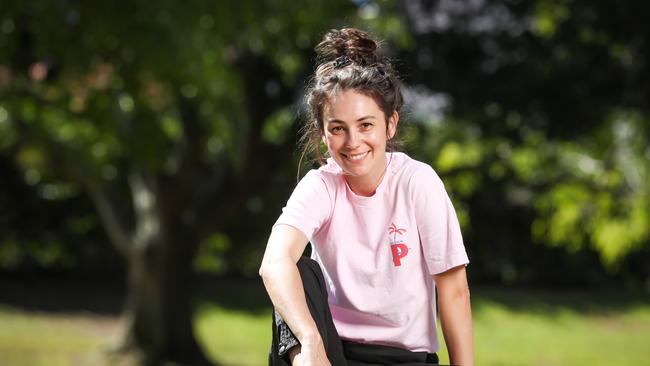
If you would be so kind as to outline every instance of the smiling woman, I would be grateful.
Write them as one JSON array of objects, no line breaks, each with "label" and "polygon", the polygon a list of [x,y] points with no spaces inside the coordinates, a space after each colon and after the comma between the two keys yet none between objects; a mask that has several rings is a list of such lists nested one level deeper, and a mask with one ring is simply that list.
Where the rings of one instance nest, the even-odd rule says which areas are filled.
[{"label": "smiling woman", "polygon": [[[355,29],[344,29],[327,33],[321,43],[316,47],[319,63],[306,94],[306,103],[309,108],[308,122],[303,129],[302,141],[305,153],[313,152],[321,163],[325,163],[318,147],[324,132],[324,110],[331,102],[335,101],[341,92],[350,91],[355,91],[373,99],[379,109],[384,114],[384,120],[389,120],[394,113],[399,113],[403,105],[403,98],[401,90],[401,83],[390,62],[383,54],[377,43],[368,33]],[[400,144],[392,135],[387,141],[388,149],[393,150]]]},{"label": "smiling woman", "polygon": [[[331,30],[316,48],[319,55],[319,63],[307,95],[310,116],[303,137],[307,152],[314,151],[323,164],[319,169],[310,171],[298,184],[274,226],[259,270],[274,307],[273,340],[268,362],[272,365],[424,365],[437,364],[440,345],[437,335],[436,302],[436,286],[442,327],[452,364],[473,365],[472,326],[469,293],[465,271],[468,261],[455,211],[440,179],[430,166],[412,159],[403,153],[392,152],[403,102],[399,80],[390,63],[382,56],[375,41],[365,32],[355,29]],[[318,155],[320,143],[325,143],[329,157],[327,161]],[[309,241],[312,245],[312,259],[300,257]]]},{"label": "smiling woman", "polygon": [[331,156],[340,167],[351,190],[358,195],[367,196],[373,195],[387,168],[386,147],[387,141],[395,135],[399,114],[395,111],[387,121],[374,99],[354,90],[346,90],[333,97],[323,110],[324,129],[323,139]]}]

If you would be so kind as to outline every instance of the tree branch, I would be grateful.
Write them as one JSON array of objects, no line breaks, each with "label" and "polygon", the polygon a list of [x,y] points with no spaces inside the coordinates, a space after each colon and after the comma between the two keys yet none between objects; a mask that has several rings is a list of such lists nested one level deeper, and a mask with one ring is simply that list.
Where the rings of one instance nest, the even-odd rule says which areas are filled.
[{"label": "tree branch", "polygon": [[133,242],[131,238],[123,224],[118,220],[115,207],[109,198],[106,190],[101,183],[85,174],[77,168],[72,168],[77,180],[82,183],[92,200],[109,238],[117,250],[126,258],[130,258],[133,254]]},{"label": "tree branch", "polygon": [[124,224],[118,219],[117,210],[112,202],[106,189],[100,181],[92,177],[87,168],[83,168],[83,163],[78,159],[72,157],[77,156],[74,152],[67,149],[62,145],[42,134],[40,134],[32,127],[19,118],[15,118],[17,125],[17,130],[22,144],[28,144],[35,141],[47,151],[47,158],[52,162],[51,166],[58,166],[63,168],[63,173],[81,184],[89,195],[96,209],[98,215],[103,225],[110,240],[118,252],[128,258],[132,253],[132,241]]}]

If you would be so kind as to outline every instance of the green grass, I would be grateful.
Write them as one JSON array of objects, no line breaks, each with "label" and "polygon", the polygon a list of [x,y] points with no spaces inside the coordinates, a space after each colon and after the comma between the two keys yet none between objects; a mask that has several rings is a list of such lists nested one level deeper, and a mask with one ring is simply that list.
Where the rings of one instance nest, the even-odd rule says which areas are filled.
[{"label": "green grass", "polygon": [[474,301],[476,356],[479,365],[607,365],[611,364],[628,365],[646,365],[650,363],[650,298],[643,296],[638,297],[623,293],[609,292],[596,293],[554,292],[538,292],[522,293],[492,290],[484,293]]},{"label": "green grass", "polygon": [[244,311],[226,309],[222,307],[206,303],[201,306],[196,318],[197,324],[196,331],[209,357],[224,365],[263,365],[267,364],[267,358],[271,337],[271,328],[270,311],[265,314],[256,314]]},{"label": "green grass", "polygon": [[[565,292],[480,289],[473,292],[473,300],[475,335],[475,349],[477,365],[606,365],[610,364],[631,365],[650,364],[650,297],[620,292]],[[0,305],[0,364],[7,365],[110,365],[115,364],[106,360],[103,350],[113,343],[119,329],[117,317],[100,317],[85,312],[63,315],[29,312]],[[258,297],[240,296],[228,289],[232,297],[227,301],[201,301],[196,315],[197,335],[209,357],[225,365],[265,365],[270,339],[270,310],[265,302]],[[440,353],[442,362],[446,363],[448,359],[443,348]]]},{"label": "green grass", "polygon": [[52,366],[75,365],[104,365],[109,364],[104,351],[117,331],[117,320],[85,313],[65,315],[34,312],[27,312],[4,306],[0,306],[0,364],[7,365]]}]

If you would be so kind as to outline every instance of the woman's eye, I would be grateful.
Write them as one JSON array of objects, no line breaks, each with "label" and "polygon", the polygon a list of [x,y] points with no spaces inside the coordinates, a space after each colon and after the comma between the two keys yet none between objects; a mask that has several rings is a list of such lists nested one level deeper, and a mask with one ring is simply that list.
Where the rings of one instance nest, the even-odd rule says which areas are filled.
[{"label": "woman's eye", "polygon": [[334,126],[331,130],[332,133],[339,133],[344,130],[343,129],[343,128],[339,126],[335,127]]},{"label": "woman's eye", "polygon": [[364,123],[361,125],[362,129],[367,130],[369,129],[373,126],[372,123]]}]

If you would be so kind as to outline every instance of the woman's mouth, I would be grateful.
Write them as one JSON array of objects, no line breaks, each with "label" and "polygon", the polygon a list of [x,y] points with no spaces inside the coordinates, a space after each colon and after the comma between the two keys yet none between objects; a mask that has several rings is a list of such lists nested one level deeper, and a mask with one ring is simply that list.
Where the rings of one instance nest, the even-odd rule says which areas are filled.
[{"label": "woman's mouth", "polygon": [[344,156],[349,160],[355,162],[363,160],[369,153],[371,151],[366,151],[366,152],[354,154],[341,154]]}]

